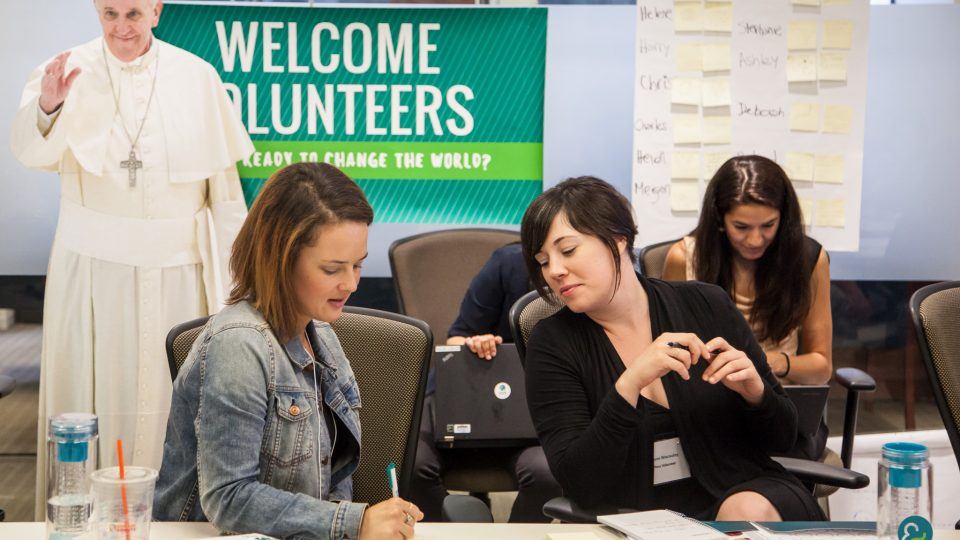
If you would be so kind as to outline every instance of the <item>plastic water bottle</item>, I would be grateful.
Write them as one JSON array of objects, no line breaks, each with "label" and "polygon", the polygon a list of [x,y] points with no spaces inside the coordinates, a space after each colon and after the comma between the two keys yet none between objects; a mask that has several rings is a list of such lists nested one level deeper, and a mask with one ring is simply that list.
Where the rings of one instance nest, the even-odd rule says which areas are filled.
[{"label": "plastic water bottle", "polygon": [[48,465],[47,488],[47,539],[69,538],[81,535],[88,531],[92,502],[90,475],[96,468],[96,445],[98,437],[98,421],[96,415],[84,413],[67,413],[49,418],[48,426]]},{"label": "plastic water bottle", "polygon": [[904,442],[886,443],[882,448],[882,454],[878,469],[878,509],[877,520],[878,536],[880,540],[907,538],[932,538],[932,473],[928,450],[924,445]]}]

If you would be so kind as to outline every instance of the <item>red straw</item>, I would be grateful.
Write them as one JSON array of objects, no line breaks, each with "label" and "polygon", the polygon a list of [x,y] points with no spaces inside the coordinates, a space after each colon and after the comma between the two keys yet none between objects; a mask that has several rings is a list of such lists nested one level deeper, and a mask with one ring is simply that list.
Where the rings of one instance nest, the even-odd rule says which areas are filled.
[{"label": "red straw", "polygon": [[121,493],[122,507],[124,518],[124,529],[126,540],[130,540],[130,529],[127,494],[125,484],[121,481],[125,480],[125,471],[123,453],[123,447],[122,440],[118,439],[117,442],[117,450],[119,469],[119,475],[121,482]]}]

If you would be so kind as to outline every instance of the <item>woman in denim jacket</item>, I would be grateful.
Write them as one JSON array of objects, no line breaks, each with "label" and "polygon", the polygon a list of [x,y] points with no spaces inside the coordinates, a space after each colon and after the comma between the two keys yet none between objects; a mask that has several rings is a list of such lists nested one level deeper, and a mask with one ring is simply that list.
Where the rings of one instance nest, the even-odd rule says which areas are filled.
[{"label": "woman in denim jacket", "polygon": [[233,246],[231,268],[236,281],[227,306],[207,323],[176,378],[154,508],[156,521],[209,521],[221,530],[298,539],[351,539],[410,538],[422,514],[416,506],[397,497],[373,506],[352,502],[352,476],[360,457],[359,391],[351,368],[329,323],[338,318],[348,297],[357,287],[373,212],[359,187],[338,169],[327,164],[300,163],[282,169],[269,180],[255,202]]}]

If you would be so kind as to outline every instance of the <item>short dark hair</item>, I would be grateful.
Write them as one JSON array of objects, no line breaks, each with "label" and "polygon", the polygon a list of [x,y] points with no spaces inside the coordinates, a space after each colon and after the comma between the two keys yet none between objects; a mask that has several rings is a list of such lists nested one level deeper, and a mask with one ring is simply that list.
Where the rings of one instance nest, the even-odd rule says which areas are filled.
[{"label": "short dark hair", "polygon": [[600,179],[588,175],[568,179],[542,193],[528,207],[523,217],[521,227],[521,240],[523,255],[531,281],[542,297],[553,303],[553,299],[542,273],[541,267],[534,257],[541,249],[554,220],[560,213],[564,213],[571,227],[580,232],[597,238],[605,244],[612,254],[616,270],[616,288],[620,285],[621,275],[620,269],[621,259],[616,240],[625,239],[630,262],[636,262],[632,247],[637,233],[637,229],[629,201],[611,185]]},{"label": "short dark hair", "polygon": [[344,222],[372,223],[373,211],[360,187],[343,172],[330,164],[309,162],[290,165],[276,172],[266,183],[256,199],[233,245],[230,264],[235,282],[227,303],[235,304],[243,300],[250,301],[262,314],[280,339],[289,339],[302,329],[295,328],[298,308],[293,283],[294,267],[303,248],[315,244],[319,227]]},{"label": "short dark hair", "polygon": [[777,163],[763,156],[747,155],[729,159],[717,171],[707,186],[697,228],[691,233],[694,238],[693,270],[697,280],[722,286],[732,297],[734,290],[733,268],[733,249],[723,229],[724,216],[738,205],[755,204],[777,209],[780,213],[778,229],[773,241],[758,261],[754,277],[755,298],[749,315],[760,343],[769,340],[780,341],[801,324],[811,305],[810,271],[816,262],[809,259],[798,199],[789,177]]}]

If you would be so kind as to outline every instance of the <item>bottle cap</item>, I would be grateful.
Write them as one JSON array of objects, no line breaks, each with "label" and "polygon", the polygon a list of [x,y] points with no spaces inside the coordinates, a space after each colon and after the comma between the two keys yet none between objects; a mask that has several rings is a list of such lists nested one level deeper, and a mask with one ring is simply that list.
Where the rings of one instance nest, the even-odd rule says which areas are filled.
[{"label": "bottle cap", "polygon": [[57,443],[57,459],[62,462],[79,462],[84,461],[89,457],[88,442],[98,434],[98,420],[95,415],[87,413],[66,413],[49,418],[48,430],[49,438]]},{"label": "bottle cap", "polygon": [[927,463],[929,452],[926,446],[916,443],[902,442],[886,443],[882,448],[882,457],[889,466],[889,484],[895,488],[919,488],[922,483],[922,466]]}]

